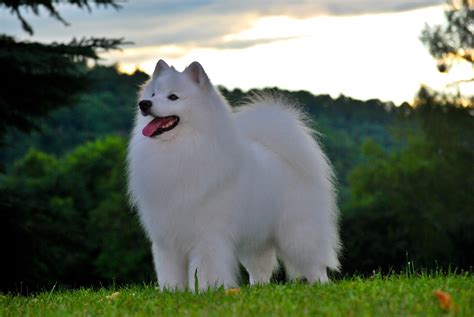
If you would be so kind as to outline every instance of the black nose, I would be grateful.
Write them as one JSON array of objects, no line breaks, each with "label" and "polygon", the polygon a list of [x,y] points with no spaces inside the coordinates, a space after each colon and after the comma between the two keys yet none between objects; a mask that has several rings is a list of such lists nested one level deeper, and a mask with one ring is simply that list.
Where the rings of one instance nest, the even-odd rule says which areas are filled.
[{"label": "black nose", "polygon": [[149,113],[149,111],[152,106],[152,102],[149,100],[140,100],[138,104],[140,109],[145,115]]}]

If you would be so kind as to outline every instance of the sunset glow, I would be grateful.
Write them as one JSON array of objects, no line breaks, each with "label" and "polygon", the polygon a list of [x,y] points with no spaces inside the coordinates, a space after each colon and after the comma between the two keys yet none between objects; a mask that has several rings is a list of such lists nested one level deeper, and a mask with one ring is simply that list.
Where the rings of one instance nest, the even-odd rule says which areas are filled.
[{"label": "sunset glow", "polygon": [[[99,28],[104,36],[122,37],[135,43],[120,50],[101,54],[102,63],[117,64],[119,71],[132,74],[136,68],[152,74],[157,61],[161,58],[180,70],[196,59],[203,65],[214,84],[243,89],[271,87],[293,90],[307,90],[315,94],[329,94],[335,98],[341,94],[363,100],[376,98],[397,103],[411,101],[422,84],[437,89],[443,89],[450,83],[470,78],[472,71],[469,65],[461,63],[455,66],[449,74],[438,73],[437,64],[418,38],[425,24],[433,25],[443,23],[443,5],[425,6],[409,10],[396,10],[396,3],[406,3],[401,0],[391,3],[382,2],[373,3],[370,8],[362,2],[354,2],[352,6],[332,7],[329,2],[304,2],[304,6],[283,2],[270,6],[261,6],[266,11],[258,11],[259,4],[244,3],[228,7],[219,2],[215,2],[177,9],[170,14],[165,14],[149,1],[140,1],[125,4],[123,9],[113,15],[100,11],[94,11],[95,16],[74,20],[75,12],[65,12],[66,19],[71,21],[71,27],[61,28],[47,20],[36,27],[35,39],[46,42],[94,34]],[[0,16],[0,26],[12,27],[18,23],[12,16]],[[461,84],[461,92],[468,94],[474,93],[474,84]],[[348,14],[336,14],[338,9],[346,10]],[[371,11],[374,4],[380,8]]]},{"label": "sunset glow", "polygon": [[[361,99],[377,98],[397,102],[410,101],[422,83],[435,88],[441,88],[455,79],[469,74],[470,70],[462,67],[450,74],[441,74],[437,71],[436,64],[418,38],[425,22],[438,23],[442,21],[442,6],[437,6],[408,12],[341,17],[319,16],[301,19],[284,16],[274,16],[257,18],[247,29],[220,37],[221,44],[232,43],[235,48],[192,47],[182,46],[160,46],[126,49],[121,53],[110,54],[106,58],[118,62],[120,71],[131,72],[137,67],[151,74],[158,59],[161,58],[181,69],[194,60],[198,60],[203,64],[214,83],[229,87],[246,89],[278,86],[285,89],[296,90],[305,89],[317,94],[321,93],[336,96],[342,94]],[[251,44],[247,47],[239,48],[239,44]]]}]

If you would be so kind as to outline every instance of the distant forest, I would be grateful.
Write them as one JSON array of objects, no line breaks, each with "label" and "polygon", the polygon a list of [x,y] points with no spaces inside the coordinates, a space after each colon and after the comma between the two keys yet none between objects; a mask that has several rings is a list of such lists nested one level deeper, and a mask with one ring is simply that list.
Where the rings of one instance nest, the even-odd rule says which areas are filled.
[{"label": "distant forest", "polygon": [[[35,123],[39,129],[30,134],[12,128],[5,136],[7,147],[0,155],[0,161],[7,164],[21,157],[31,148],[55,155],[61,155],[86,142],[112,135],[126,138],[131,130],[136,104],[136,96],[140,85],[148,79],[148,74],[138,71],[132,75],[118,73],[114,67],[97,66],[90,71],[89,78],[93,83],[87,93],[83,93],[78,97],[74,107],[65,107],[53,112],[45,119],[38,119]],[[363,142],[370,140],[378,144],[385,150],[389,150],[401,144],[390,131],[397,122],[401,114],[409,112],[411,108],[407,103],[397,107],[392,103],[385,103],[375,99],[366,101],[361,101],[342,96],[334,99],[327,95],[313,95],[306,91],[292,92],[274,88],[266,90],[283,95],[308,114],[316,131],[320,133],[319,138],[330,158],[337,172],[341,199],[345,203],[349,194],[347,178],[349,173],[363,158],[359,149]],[[233,106],[237,107],[258,90],[251,90],[247,92],[237,89],[230,91],[223,87],[219,87],[221,92]]]},{"label": "distant forest", "polygon": [[[307,113],[336,171],[341,213],[341,229],[344,247],[341,275],[372,274],[375,269],[385,272],[406,270],[408,260],[422,268],[470,270],[474,262],[474,196],[472,191],[474,187],[474,112],[456,97],[442,95],[421,87],[413,105],[396,105],[377,100],[359,101],[342,95],[335,99],[327,95],[314,95],[305,91],[284,91],[273,87],[270,91],[285,95]],[[148,244],[133,211],[128,206],[125,187],[125,156],[128,136],[132,126],[138,88],[149,76],[138,71],[132,75],[118,73],[114,67],[96,66],[89,71],[87,77],[92,84],[88,91],[79,95],[71,107],[63,107],[35,121],[36,129],[28,134],[10,127],[5,134],[5,145],[1,151],[0,197],[3,205],[1,230],[7,267],[3,288],[18,290],[25,285],[32,290],[50,287],[56,283],[71,287],[117,283],[152,281],[154,277]],[[228,90],[220,86],[221,93],[237,108],[251,94],[259,91]]]}]

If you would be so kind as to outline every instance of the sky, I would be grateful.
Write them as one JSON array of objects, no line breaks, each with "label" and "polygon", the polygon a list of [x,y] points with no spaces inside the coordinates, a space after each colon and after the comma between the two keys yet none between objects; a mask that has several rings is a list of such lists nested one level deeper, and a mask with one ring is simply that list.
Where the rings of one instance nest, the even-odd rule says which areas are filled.
[{"label": "sky", "polygon": [[[388,1],[358,0],[269,1],[231,0],[188,0],[168,1],[137,0],[119,3],[123,6],[119,10],[92,7],[91,13],[61,4],[58,11],[71,25],[66,27],[59,21],[49,18],[46,12],[37,17],[28,12],[22,12],[36,32],[32,38],[22,30],[18,19],[0,6],[0,33],[7,33],[17,38],[43,42],[68,41],[75,37],[122,37],[134,44],[124,46],[123,50],[101,54],[103,64],[117,63],[121,71],[131,72],[138,68],[151,74],[159,58],[181,70],[195,59],[202,64],[214,84],[246,90],[252,88],[275,87],[292,90],[307,90],[315,94],[329,94],[335,98],[341,94],[363,100],[375,98],[399,104],[404,101],[411,101],[422,84],[438,89],[455,80],[470,77],[472,70],[466,65],[455,68],[453,74],[439,74],[435,62],[418,38],[426,22],[431,25],[443,22],[443,0],[392,0]],[[471,86],[464,90],[473,91]]]}]

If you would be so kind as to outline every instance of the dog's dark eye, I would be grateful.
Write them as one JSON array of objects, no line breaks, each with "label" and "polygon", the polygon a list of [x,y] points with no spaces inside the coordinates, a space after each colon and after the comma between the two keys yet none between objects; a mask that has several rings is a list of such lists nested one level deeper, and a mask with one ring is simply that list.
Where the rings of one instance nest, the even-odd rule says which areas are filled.
[{"label": "dog's dark eye", "polygon": [[154,97],[155,95],[154,91],[151,95],[151,97]]},{"label": "dog's dark eye", "polygon": [[169,94],[167,98],[170,100],[174,101],[180,98],[174,94]]}]

